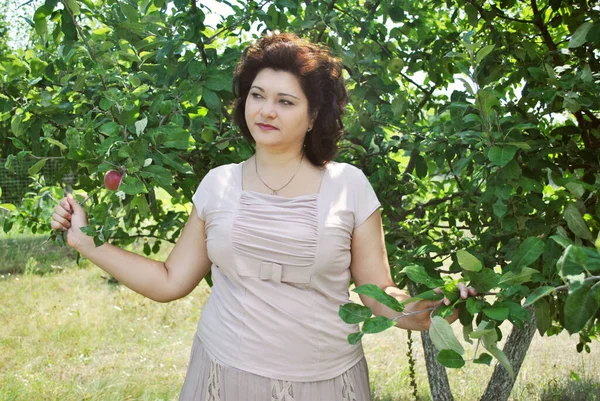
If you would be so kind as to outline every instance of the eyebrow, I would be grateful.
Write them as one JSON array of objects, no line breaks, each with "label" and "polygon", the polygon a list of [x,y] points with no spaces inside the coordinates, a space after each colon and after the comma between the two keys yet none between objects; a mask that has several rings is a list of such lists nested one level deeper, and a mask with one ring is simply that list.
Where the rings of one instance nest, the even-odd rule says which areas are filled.
[{"label": "eyebrow", "polygon": [[[299,100],[299,97],[296,96],[288,93],[283,93],[281,92],[277,94],[280,96],[289,96]],[[263,92],[265,92],[266,91],[262,88],[256,85],[254,85],[249,89],[251,89],[255,88]]]}]

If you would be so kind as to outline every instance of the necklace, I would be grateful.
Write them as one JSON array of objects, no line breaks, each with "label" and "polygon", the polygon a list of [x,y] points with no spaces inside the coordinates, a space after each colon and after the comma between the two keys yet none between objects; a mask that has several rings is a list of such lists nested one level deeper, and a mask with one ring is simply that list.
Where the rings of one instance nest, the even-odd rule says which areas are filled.
[{"label": "necklace", "polygon": [[304,153],[303,153],[299,164],[298,167],[294,173],[288,181],[281,187],[277,189],[274,189],[267,184],[261,177],[258,171],[257,161],[256,154],[255,157],[255,168],[256,174],[259,179],[265,187],[266,187],[271,191],[271,195],[278,195],[279,191],[283,189],[288,186],[295,177],[299,171],[304,157]]}]

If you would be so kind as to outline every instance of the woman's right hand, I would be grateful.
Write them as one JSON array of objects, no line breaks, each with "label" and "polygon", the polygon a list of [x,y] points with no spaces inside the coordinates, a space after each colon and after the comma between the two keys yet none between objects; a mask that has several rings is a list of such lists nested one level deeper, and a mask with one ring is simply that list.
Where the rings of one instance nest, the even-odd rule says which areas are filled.
[{"label": "woman's right hand", "polygon": [[71,194],[61,199],[55,207],[55,212],[52,216],[51,227],[54,230],[66,231],[66,244],[79,251],[82,246],[94,245],[92,237],[88,236],[79,229],[88,225],[87,215],[82,206],[75,200]]}]

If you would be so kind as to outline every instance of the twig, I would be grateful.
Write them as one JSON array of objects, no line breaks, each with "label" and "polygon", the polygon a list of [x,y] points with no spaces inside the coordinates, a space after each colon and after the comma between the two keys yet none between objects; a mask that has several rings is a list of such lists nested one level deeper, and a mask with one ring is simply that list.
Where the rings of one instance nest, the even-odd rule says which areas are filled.
[{"label": "twig", "polygon": [[[591,282],[600,281],[600,276],[590,276],[583,280],[585,282]],[[570,288],[569,287],[568,285],[563,285],[561,286],[557,287],[556,286],[555,291],[566,291]]]},{"label": "twig", "polygon": [[402,314],[392,318],[390,319],[396,321],[401,318],[413,315],[418,314],[431,310],[432,311],[439,307],[438,306],[435,306],[427,308],[421,310],[405,313],[407,312],[402,312]]}]

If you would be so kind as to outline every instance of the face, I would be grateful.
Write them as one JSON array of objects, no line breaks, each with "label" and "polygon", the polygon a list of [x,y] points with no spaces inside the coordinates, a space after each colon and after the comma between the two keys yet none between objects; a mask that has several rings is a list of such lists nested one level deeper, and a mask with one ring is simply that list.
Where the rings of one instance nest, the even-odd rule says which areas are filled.
[{"label": "face", "polygon": [[308,101],[296,76],[288,72],[263,69],[258,73],[251,86],[245,105],[245,118],[250,132],[257,145],[286,149],[301,148],[304,142],[304,138],[312,123],[309,114]]}]

